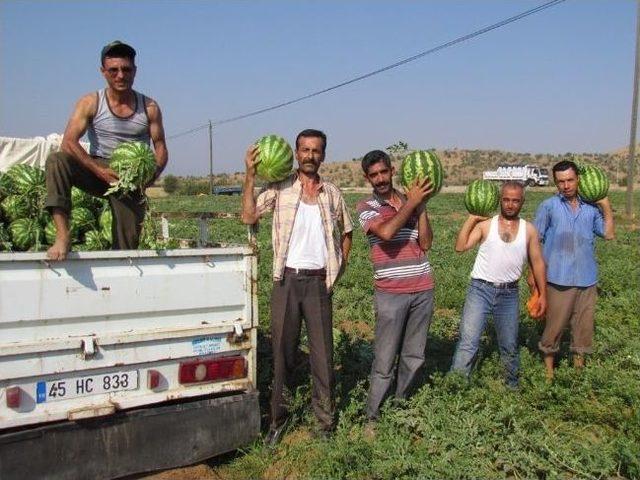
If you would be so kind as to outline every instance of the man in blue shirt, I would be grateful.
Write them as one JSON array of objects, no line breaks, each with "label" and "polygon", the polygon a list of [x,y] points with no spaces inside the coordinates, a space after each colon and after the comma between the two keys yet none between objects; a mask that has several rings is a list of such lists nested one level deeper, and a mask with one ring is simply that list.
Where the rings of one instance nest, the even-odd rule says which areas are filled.
[{"label": "man in blue shirt", "polygon": [[576,368],[584,368],[584,355],[591,353],[594,327],[594,315],[596,299],[597,265],[595,257],[595,236],[603,237],[606,241],[614,238],[613,212],[607,196],[593,204],[584,202],[578,195],[579,174],[576,164],[570,161],[562,161],[553,166],[553,174],[558,194],[542,202],[537,210],[534,224],[540,235],[547,272],[547,311],[545,328],[538,347],[543,352],[547,378],[552,379],[554,372],[554,359],[564,330],[570,323],[571,333],[570,349],[573,353],[573,363]]}]

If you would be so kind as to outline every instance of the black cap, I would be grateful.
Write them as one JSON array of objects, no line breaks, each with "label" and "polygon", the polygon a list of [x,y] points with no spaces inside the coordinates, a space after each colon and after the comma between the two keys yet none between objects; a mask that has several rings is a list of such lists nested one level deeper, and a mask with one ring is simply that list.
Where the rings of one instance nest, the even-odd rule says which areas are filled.
[{"label": "black cap", "polygon": [[129,45],[117,40],[111,42],[102,48],[101,55],[101,63],[104,63],[104,59],[108,56],[112,56],[123,55],[132,59],[135,59],[136,53],[135,49]]}]

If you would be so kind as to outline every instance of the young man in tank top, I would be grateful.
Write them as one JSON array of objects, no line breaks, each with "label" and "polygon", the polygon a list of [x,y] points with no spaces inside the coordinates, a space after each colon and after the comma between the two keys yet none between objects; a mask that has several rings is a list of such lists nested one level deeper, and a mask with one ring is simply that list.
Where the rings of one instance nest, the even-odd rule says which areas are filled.
[{"label": "young man in tank top", "polygon": [[298,163],[297,171],[282,181],[267,184],[254,199],[256,168],[259,161],[259,148],[254,145],[250,146],[245,156],[246,174],[243,188],[242,219],[245,224],[256,224],[262,215],[273,211],[272,233],[273,251],[273,287],[271,299],[271,337],[273,353],[273,379],[271,401],[271,424],[265,443],[273,447],[280,441],[287,425],[288,413],[284,387],[293,388],[302,318],[305,320],[309,342],[309,360],[313,383],[312,404],[319,426],[315,433],[324,438],[334,429],[335,421],[333,356],[332,289],[346,265],[351,245],[352,222],[340,191],[334,184],[321,180],[318,171],[325,157],[326,135],[318,130],[308,129],[299,133],[296,139],[295,155]]},{"label": "young man in tank top", "polygon": [[[66,257],[71,245],[69,222],[69,213],[71,209],[71,187],[75,186],[94,196],[103,197],[110,184],[117,180],[117,175],[109,166],[109,159],[113,150],[122,142],[131,141],[152,142],[157,164],[156,171],[149,184],[154,182],[167,164],[168,156],[160,108],[154,100],[139,93],[132,88],[136,72],[135,58],[136,52],[132,47],[119,41],[113,41],[101,50],[101,72],[108,85],[105,89],[85,95],[77,103],[65,130],[60,151],[49,155],[46,164],[47,199],[45,206],[51,212],[56,228],[56,240],[46,254],[52,260],[62,260]],[[137,191],[127,195],[111,195],[107,197],[113,214],[112,249],[137,249],[146,207],[144,192]],[[88,132],[90,152],[85,151],[79,141]]]},{"label": "young man in tank top", "polygon": [[457,252],[464,252],[480,244],[473,269],[460,324],[460,337],[456,347],[451,370],[459,371],[468,376],[476,359],[481,336],[486,325],[488,315],[492,316],[496,331],[500,355],[506,374],[505,383],[511,388],[518,388],[519,355],[518,348],[519,292],[518,281],[522,274],[524,264],[528,263],[540,295],[534,316],[541,317],[546,310],[546,289],[545,266],[537,231],[531,223],[518,217],[524,201],[524,188],[521,183],[509,181],[502,185],[500,199],[500,214],[490,219],[470,214],[462,226],[457,238],[455,248]]},{"label": "young man in tank top", "polygon": [[381,405],[395,382],[395,398],[406,398],[425,360],[425,348],[434,306],[433,292],[434,282],[431,266],[425,253],[431,248],[433,235],[426,210],[427,199],[434,189],[428,178],[414,183],[404,194],[393,188],[392,178],[394,173],[390,157],[382,150],[374,150],[364,156],[361,163],[365,178],[373,188],[373,195],[359,202],[357,206],[360,223],[368,238],[374,271],[376,320],[374,353],[366,412],[369,422],[365,431],[368,436],[374,434],[375,422],[379,416]]}]

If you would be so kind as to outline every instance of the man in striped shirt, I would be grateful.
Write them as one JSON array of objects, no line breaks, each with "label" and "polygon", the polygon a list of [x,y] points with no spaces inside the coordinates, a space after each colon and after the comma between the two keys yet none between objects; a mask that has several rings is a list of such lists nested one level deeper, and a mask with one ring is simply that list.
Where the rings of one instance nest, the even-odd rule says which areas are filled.
[{"label": "man in striped shirt", "polygon": [[297,134],[295,155],[298,163],[297,171],[281,181],[267,184],[255,199],[253,195],[257,165],[260,160],[258,146],[250,146],[245,156],[246,174],[243,188],[242,219],[245,224],[255,224],[262,215],[273,211],[272,234],[273,252],[273,287],[271,299],[271,328],[274,375],[271,400],[271,426],[265,442],[272,447],[279,442],[286,428],[288,415],[284,387],[293,388],[294,373],[298,364],[296,356],[300,337],[301,319],[305,318],[310,348],[309,357],[313,383],[312,406],[319,424],[318,435],[325,438],[335,425],[332,319],[332,288],[345,267],[351,246],[352,223],[345,203],[339,189],[333,184],[321,180],[318,171],[325,157],[326,135],[318,130],[308,129]]},{"label": "man in striped shirt", "polygon": [[571,345],[574,366],[579,369],[584,367],[584,355],[592,352],[597,276],[597,265],[595,257],[595,236],[609,240],[614,238],[614,225],[612,209],[607,196],[593,204],[584,202],[578,195],[579,176],[576,163],[564,160],[553,166],[553,174],[558,193],[540,204],[537,210],[534,223],[539,233],[547,269],[548,305],[545,328],[538,346],[543,353],[547,378],[552,379],[554,374],[554,361],[564,329],[569,325],[571,329]]},{"label": "man in striped shirt", "polygon": [[434,189],[429,180],[416,181],[407,191],[405,195],[393,188],[392,179],[394,172],[389,155],[382,151],[374,150],[365,155],[361,163],[365,178],[373,188],[373,195],[357,204],[357,209],[360,223],[368,237],[374,271],[376,319],[374,357],[371,373],[366,415],[371,422],[370,429],[379,415],[380,408],[394,380],[395,363],[398,356],[395,397],[405,398],[425,360],[425,345],[433,311],[433,293],[434,283],[431,266],[425,253],[431,246],[433,235],[425,207],[428,198]]}]

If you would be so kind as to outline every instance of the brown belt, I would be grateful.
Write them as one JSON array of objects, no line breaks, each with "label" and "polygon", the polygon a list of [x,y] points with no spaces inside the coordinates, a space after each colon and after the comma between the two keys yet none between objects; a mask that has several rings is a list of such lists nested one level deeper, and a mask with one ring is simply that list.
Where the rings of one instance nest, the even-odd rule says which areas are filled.
[{"label": "brown belt", "polygon": [[322,276],[322,277],[326,276],[326,268],[316,269],[304,269],[285,267],[285,274],[291,274],[307,276]]}]

